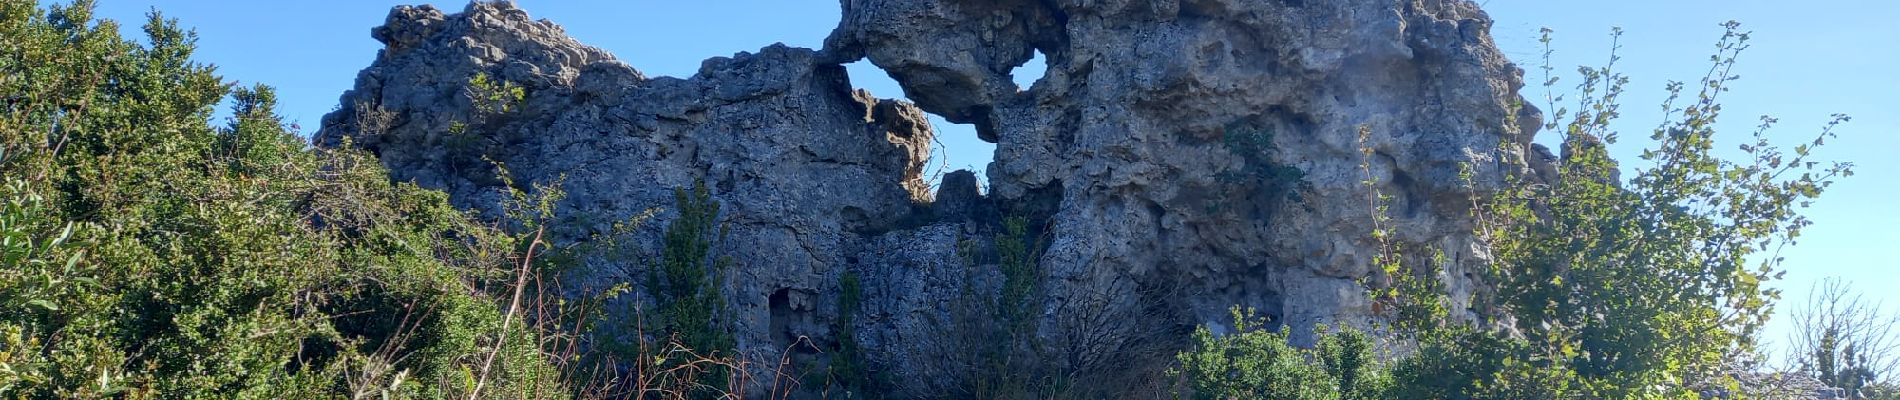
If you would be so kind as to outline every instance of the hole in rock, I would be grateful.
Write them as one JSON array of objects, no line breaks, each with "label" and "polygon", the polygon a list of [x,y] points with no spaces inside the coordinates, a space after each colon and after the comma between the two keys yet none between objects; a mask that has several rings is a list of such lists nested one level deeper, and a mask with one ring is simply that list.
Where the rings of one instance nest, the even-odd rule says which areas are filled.
[{"label": "hole in rock", "polygon": [[771,294],[768,299],[768,306],[770,314],[770,330],[774,335],[774,342],[783,347],[789,347],[795,337],[794,333],[789,330],[790,321],[794,317],[790,301],[790,289],[781,288]]},{"label": "hole in rock", "polygon": [[[943,175],[958,170],[970,170],[978,176],[979,190],[986,192],[987,182],[985,169],[994,158],[995,144],[979,140],[974,124],[952,124],[937,114],[925,112],[936,135],[932,144],[931,155],[923,176],[935,190]],[[885,72],[868,61],[860,61],[844,65],[853,88],[866,90],[880,98],[907,99],[900,85]]]},{"label": "hole in rock", "polygon": [[1011,70],[1010,74],[1019,91],[1025,91],[1031,89],[1035,83],[1041,80],[1046,74],[1048,61],[1041,49],[1036,49],[1031,59],[1024,64]]}]

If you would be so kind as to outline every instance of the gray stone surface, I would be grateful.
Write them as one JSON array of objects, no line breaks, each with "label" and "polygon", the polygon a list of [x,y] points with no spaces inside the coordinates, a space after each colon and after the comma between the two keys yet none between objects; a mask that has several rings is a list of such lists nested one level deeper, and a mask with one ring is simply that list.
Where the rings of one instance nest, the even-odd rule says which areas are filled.
[{"label": "gray stone surface", "polygon": [[[742,352],[770,361],[799,336],[829,343],[840,273],[854,270],[864,281],[864,308],[854,319],[871,363],[911,393],[957,396],[979,366],[968,346],[993,339],[967,311],[994,294],[1002,279],[985,254],[1003,216],[1027,217],[1042,251],[1033,326],[1046,373],[1128,394],[1158,384],[1159,369],[1195,324],[1224,322],[1229,305],[1253,306],[1302,335],[1315,323],[1373,324],[1379,318],[1359,283],[1370,276],[1370,192],[1362,183],[1359,128],[1369,129],[1370,171],[1391,199],[1395,238],[1419,255],[1441,248],[1451,261],[1445,279],[1458,299],[1478,289],[1464,269],[1475,260],[1466,209],[1471,192],[1459,175],[1462,163],[1475,166],[1475,190],[1489,190],[1502,168],[1526,169],[1522,154],[1496,152],[1500,142],[1527,143],[1536,126],[1535,109],[1515,109],[1521,73],[1491,43],[1488,18],[1471,1],[993,0],[842,0],[844,16],[822,51],[774,46],[708,61],[692,78],[651,78],[507,4],[475,4],[455,15],[425,6],[396,8],[373,35],[387,45],[316,136],[321,145],[338,145],[344,137],[380,155],[397,177],[448,191],[457,204],[498,216],[498,181],[484,157],[505,163],[522,182],[563,182],[563,241],[579,241],[654,207],[671,207],[673,189],[704,179],[722,203],[732,233],[718,248],[738,261],[726,288]],[[942,193],[930,194],[920,177],[932,135],[922,111],[977,125],[983,138],[999,143],[985,195],[976,193],[974,174],[948,174]],[[477,113],[466,82],[479,71],[526,87],[525,102],[498,116]],[[840,64],[867,58],[897,80],[915,106],[853,90]],[[578,285],[602,285],[640,273],[642,262],[631,256],[600,260],[567,278]],[[1017,87],[1009,73],[1041,51],[1049,71],[1031,87]],[[648,247],[671,214],[663,211],[633,235]]]},{"label": "gray stone surface", "polygon": [[[1448,284],[1461,300],[1475,288],[1463,266],[1474,264],[1466,208],[1471,194],[1459,176],[1461,163],[1476,167],[1476,190],[1490,190],[1501,168],[1523,168],[1522,154],[1497,154],[1500,142],[1527,143],[1536,126],[1535,109],[1514,109],[1522,73],[1498,52],[1488,35],[1490,21],[1473,3],[1462,1],[1042,1],[1038,2],[846,0],[843,22],[826,43],[828,62],[848,62],[864,57],[891,74],[922,109],[975,125],[999,147],[987,177],[998,204],[1048,204],[1051,244],[1042,260],[1047,299],[1040,334],[1054,342],[1120,328],[1108,341],[1094,341],[1092,351],[1124,355],[1143,335],[1183,324],[1224,322],[1229,305],[1252,306],[1294,327],[1300,341],[1313,323],[1369,323],[1376,316],[1360,285],[1376,247],[1368,240],[1372,218],[1360,157],[1359,127],[1369,128],[1370,168],[1391,201],[1397,241],[1416,252],[1443,249],[1450,258]],[[1010,74],[1035,52],[1044,53],[1048,72],[1028,88],[1016,87]],[[1108,327],[1075,321],[1128,319],[1148,308],[1144,302],[1163,302],[1171,319]],[[1282,196],[1271,172],[1287,166],[1299,170],[1293,196]],[[1109,314],[1106,318],[1064,312],[1077,309]],[[1061,367],[1092,372],[1102,366],[1070,365]],[[1140,294],[1160,290],[1161,300]]]},{"label": "gray stone surface", "polygon": [[[739,341],[746,351],[776,355],[800,334],[824,339],[831,312],[815,313],[819,302],[835,307],[837,274],[851,265],[868,233],[889,230],[922,208],[922,170],[932,134],[921,113],[906,103],[876,99],[852,88],[842,66],[815,61],[816,51],[773,45],[756,52],[707,60],[699,73],[687,79],[648,78],[607,54],[568,39],[555,24],[534,20],[506,3],[480,3],[452,15],[428,6],[395,8],[386,25],[372,32],[388,46],[340,100],[346,107],[325,117],[317,142],[334,146],[349,136],[355,145],[378,153],[396,178],[446,190],[456,204],[499,217],[502,196],[495,169],[484,158],[504,163],[520,183],[560,181],[567,196],[561,204],[558,239],[567,243],[610,232],[613,222],[630,220],[657,206],[662,212],[638,228],[629,242],[646,247],[567,277],[569,286],[600,288],[619,281],[644,282],[642,255],[651,254],[659,232],[672,217],[673,191],[704,179],[723,204],[722,222],[731,229],[720,251],[738,262],[726,282]],[[481,117],[470,100],[468,80],[483,73],[525,87],[525,100],[513,111]],[[771,301],[776,293],[790,313],[775,325]],[[792,332],[769,332],[776,325]]]}]

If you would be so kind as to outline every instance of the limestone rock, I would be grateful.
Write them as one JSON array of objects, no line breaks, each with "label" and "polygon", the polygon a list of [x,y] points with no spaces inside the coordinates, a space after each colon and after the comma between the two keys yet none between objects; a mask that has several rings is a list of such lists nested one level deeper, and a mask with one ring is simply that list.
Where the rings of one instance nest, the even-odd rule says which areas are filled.
[{"label": "limestone rock", "polygon": [[[1438,248],[1450,258],[1445,281],[1457,300],[1480,288],[1467,269],[1483,257],[1470,236],[1469,197],[1495,188],[1503,171],[1530,172],[1524,154],[1498,151],[1500,142],[1528,146],[1539,120],[1535,109],[1515,107],[1522,74],[1490,42],[1490,19],[1469,0],[1157,0],[843,0],[841,23],[819,51],[779,46],[708,60],[692,78],[651,78],[505,3],[476,3],[452,16],[427,6],[396,8],[373,36],[387,45],[316,136],[321,145],[352,144],[378,153],[398,178],[446,190],[457,204],[499,216],[499,184],[488,158],[506,164],[518,183],[560,181],[567,192],[558,240],[577,242],[654,207],[670,208],[673,190],[703,179],[723,205],[731,234],[718,248],[739,262],[725,284],[741,352],[770,361],[797,338],[831,341],[839,275],[849,270],[862,276],[864,305],[853,320],[874,369],[885,371],[910,394],[958,394],[978,367],[967,346],[993,339],[970,326],[1003,281],[986,253],[1003,217],[1026,218],[1041,249],[1033,308],[1035,347],[1050,350],[1045,372],[1082,382],[1104,382],[1105,397],[1123,397],[1159,382],[1160,370],[1193,325],[1224,322],[1230,305],[1250,306],[1293,328],[1301,341],[1316,323],[1370,324],[1381,317],[1360,286],[1370,277],[1373,188],[1391,197],[1392,232],[1418,258]],[[983,195],[973,173],[950,174],[933,195],[921,175],[932,136],[924,111],[976,125],[982,138],[999,144]],[[467,82],[479,72],[523,86],[527,97],[518,107],[492,116],[478,111]],[[867,58],[897,80],[915,106],[853,90],[840,64]],[[626,281],[644,268],[637,257],[598,259],[568,278],[583,285]],[[1027,89],[1014,84],[1010,74],[1040,51],[1048,72]],[[640,227],[635,242],[651,244],[670,213]]]},{"label": "limestone rock", "polygon": [[[1528,143],[1537,121],[1535,109],[1517,109],[1521,72],[1501,55],[1488,36],[1491,21],[1468,1],[1239,1],[1235,0],[998,2],[969,0],[844,0],[844,20],[827,42],[828,61],[847,62],[862,56],[891,73],[921,109],[977,125],[999,148],[987,174],[996,204],[1054,204],[1046,209],[1021,208],[1049,221],[1051,242],[1042,260],[1046,295],[1040,334],[1051,343],[1098,335],[1089,351],[1121,355],[1149,334],[1194,324],[1223,322],[1229,305],[1252,306],[1294,328],[1300,341],[1313,323],[1368,323],[1377,316],[1357,280],[1367,277],[1375,246],[1369,241],[1373,209],[1359,151],[1363,145],[1374,152],[1367,162],[1380,192],[1391,196],[1395,237],[1415,252],[1442,248],[1451,259],[1449,285],[1461,300],[1476,288],[1465,267],[1476,264],[1466,211],[1472,194],[1459,172],[1462,164],[1475,168],[1474,189],[1493,190],[1503,171],[1524,169],[1523,154],[1497,152],[1499,142]],[[1029,88],[1017,88],[1009,75],[1034,52],[1044,53],[1048,72]],[[1082,322],[1136,318],[1159,304],[1173,318],[1111,327]],[[1106,369],[1104,365],[1062,365],[1084,373]]]},{"label": "limestone rock", "polygon": [[[605,53],[572,41],[550,22],[532,20],[507,3],[477,3],[450,16],[427,6],[396,8],[375,35],[389,45],[340,100],[346,106],[327,116],[315,141],[326,146],[350,142],[378,154],[396,178],[447,191],[456,205],[500,217],[502,182],[487,158],[506,165],[517,184],[560,182],[567,196],[560,204],[556,240],[567,244],[609,232],[614,222],[631,220],[651,209],[662,210],[655,219],[639,225],[630,242],[646,246],[624,258],[600,260],[596,266],[564,278],[570,287],[599,289],[617,282],[645,282],[643,254],[653,254],[659,233],[673,216],[674,191],[703,179],[723,205],[720,221],[731,230],[718,251],[740,262],[725,278],[742,350],[775,356],[799,335],[826,338],[830,312],[816,313],[814,300],[834,307],[838,274],[852,265],[866,233],[891,229],[922,207],[922,170],[933,132],[909,103],[875,99],[853,89],[842,66],[816,61],[816,51],[773,45],[756,52],[707,60],[697,75],[684,79],[648,78]],[[519,106],[498,115],[482,115],[472,104],[469,80],[479,72],[523,86],[526,97]],[[774,320],[774,301],[791,313]],[[769,332],[775,325],[794,332]]]}]

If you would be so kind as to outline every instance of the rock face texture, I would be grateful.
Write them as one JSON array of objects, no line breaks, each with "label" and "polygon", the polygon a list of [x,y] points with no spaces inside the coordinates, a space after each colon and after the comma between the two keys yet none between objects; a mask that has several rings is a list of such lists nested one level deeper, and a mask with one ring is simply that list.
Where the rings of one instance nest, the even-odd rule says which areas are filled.
[{"label": "rock face texture", "polygon": [[[1041,0],[842,0],[842,21],[821,51],[776,46],[707,61],[692,78],[650,78],[505,3],[477,3],[454,15],[426,6],[396,8],[373,35],[387,45],[317,134],[320,145],[355,145],[380,154],[397,178],[446,190],[457,203],[499,216],[500,182],[486,158],[506,164],[518,183],[559,181],[566,192],[558,240],[579,242],[658,206],[662,211],[632,234],[649,248],[669,217],[673,190],[703,179],[723,205],[730,234],[717,249],[738,261],[724,283],[741,352],[770,361],[801,336],[821,344],[835,340],[840,275],[861,276],[863,304],[851,319],[870,365],[907,393],[959,396],[984,365],[970,349],[996,339],[982,316],[1009,307],[1029,317],[1019,350],[1038,355],[1038,370],[1076,382],[1101,382],[1111,398],[1151,385],[1193,325],[1225,322],[1230,305],[1253,307],[1300,334],[1316,323],[1376,324],[1381,314],[1361,285],[1374,282],[1373,190],[1389,195],[1392,237],[1419,254],[1441,249],[1448,258],[1446,284],[1458,299],[1480,287],[1462,270],[1476,259],[1466,210],[1472,191],[1486,191],[1504,169],[1527,169],[1523,154],[1498,151],[1500,143],[1528,144],[1538,122],[1535,109],[1517,107],[1521,73],[1490,43],[1488,16],[1466,0]],[[920,177],[933,133],[923,117],[925,111],[977,126],[983,139],[999,143],[983,195],[968,172],[946,175],[935,194]],[[1007,285],[994,244],[1007,219],[1025,220],[1035,270],[1032,295],[1021,305],[997,304],[998,289]],[[877,99],[853,89],[840,64],[863,59],[889,72],[914,103]],[[479,72],[524,87],[525,99],[503,112],[484,112],[468,81]],[[601,257],[568,278],[582,285],[640,280],[641,259]],[[1029,88],[1015,86],[1009,73],[1041,52],[1048,72]]]},{"label": "rock face texture", "polygon": [[[327,116],[315,141],[327,145],[350,143],[378,154],[396,178],[447,191],[456,203],[495,218],[504,215],[502,184],[490,160],[505,164],[518,186],[558,182],[567,195],[552,226],[558,242],[570,243],[613,232],[613,223],[633,220],[657,207],[662,211],[623,241],[646,247],[621,252],[624,258],[602,260],[564,279],[570,288],[598,290],[619,282],[646,283],[645,265],[672,213],[674,190],[705,181],[723,205],[721,222],[730,230],[718,252],[738,261],[725,281],[742,349],[775,355],[797,336],[827,337],[815,308],[820,301],[834,301],[838,274],[852,264],[867,233],[887,230],[918,211],[924,186],[921,175],[932,134],[922,113],[905,103],[874,99],[852,88],[841,65],[818,62],[816,51],[771,45],[755,53],[707,60],[699,73],[687,79],[648,78],[608,54],[568,39],[554,23],[536,21],[506,2],[471,4],[459,14],[448,14],[429,6],[397,7],[373,35],[387,45],[372,66],[359,74],[357,87],[342,96],[343,108]],[[524,98],[504,112],[480,109],[469,81],[479,73],[523,87]],[[794,331],[770,332],[773,326]]]},{"label": "rock face texture", "polygon": [[[836,63],[864,57],[890,73],[922,109],[973,124],[999,147],[988,177],[998,204],[1048,204],[1049,243],[1042,260],[1045,301],[1039,333],[1058,343],[1114,330],[1111,340],[1091,340],[1085,350],[1123,360],[1146,334],[1165,331],[1164,321],[1100,323],[1140,319],[1157,303],[1173,323],[1220,323],[1231,305],[1252,306],[1300,331],[1317,322],[1365,323],[1376,314],[1360,286],[1377,247],[1369,239],[1373,217],[1362,159],[1390,201],[1396,239],[1410,249],[1443,249],[1450,258],[1448,285],[1461,296],[1474,288],[1460,268],[1473,257],[1465,208],[1470,204],[1460,165],[1473,166],[1475,189],[1486,190],[1501,168],[1520,168],[1522,155],[1497,153],[1499,142],[1527,143],[1536,126],[1535,110],[1514,108],[1521,73],[1489,42],[1489,20],[1473,3],[1462,1],[1044,1],[1036,2],[847,0],[843,21],[827,43],[826,54]],[[1012,84],[1010,70],[1031,59],[1033,51],[1044,53],[1048,73],[1026,89]],[[1361,130],[1372,155],[1361,158]]]}]

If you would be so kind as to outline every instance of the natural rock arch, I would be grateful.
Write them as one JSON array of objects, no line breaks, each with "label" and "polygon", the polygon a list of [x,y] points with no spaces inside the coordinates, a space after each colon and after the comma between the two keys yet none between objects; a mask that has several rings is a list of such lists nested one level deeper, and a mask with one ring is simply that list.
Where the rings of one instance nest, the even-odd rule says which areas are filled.
[{"label": "natural rock arch", "polygon": [[[1168,356],[1182,328],[1221,320],[1236,303],[1269,311],[1300,334],[1313,323],[1370,323],[1377,320],[1359,285],[1371,256],[1357,132],[1366,126],[1382,190],[1413,211],[1395,214],[1400,242],[1447,251],[1454,299],[1468,294],[1476,284],[1457,272],[1473,258],[1460,164],[1477,166],[1477,190],[1487,190],[1501,169],[1522,168],[1521,155],[1497,152],[1500,141],[1529,142],[1535,109],[1517,108],[1521,73],[1490,43],[1488,17],[1468,0],[1243,1],[1222,0],[1137,1],[843,0],[841,23],[821,51],[771,45],[756,52],[712,59],[692,78],[650,78],[507,3],[476,3],[453,15],[427,6],[396,8],[374,35],[387,46],[325,121],[317,142],[336,146],[345,138],[380,155],[396,178],[446,190],[458,205],[482,209],[497,204],[491,170],[469,167],[483,156],[507,163],[522,182],[564,179],[565,241],[578,240],[670,200],[673,189],[704,179],[724,205],[731,234],[720,250],[740,261],[726,283],[741,352],[775,357],[786,334],[829,341],[841,273],[862,276],[864,305],[853,320],[871,362],[920,394],[960,386],[957,345],[982,338],[960,337],[952,311],[965,286],[991,291],[1000,279],[992,266],[969,266],[964,243],[987,243],[1003,215],[1030,218],[1047,245],[1040,253],[1035,338],[1066,355],[1049,363],[1056,372],[1136,387],[1166,363],[1138,361]],[[923,120],[924,110],[977,126],[984,139],[998,144],[988,195],[977,195],[974,175],[951,174],[931,205],[921,172],[934,133]],[[462,91],[476,72],[522,84],[528,94],[520,109],[457,133],[449,129],[476,113]],[[866,59],[892,74],[915,106],[853,90],[840,64]],[[567,278],[579,284],[612,282],[631,260],[600,260]],[[1019,87],[1009,75],[1041,51],[1048,71],[1033,87]],[[635,234],[649,244],[670,214]]]}]

